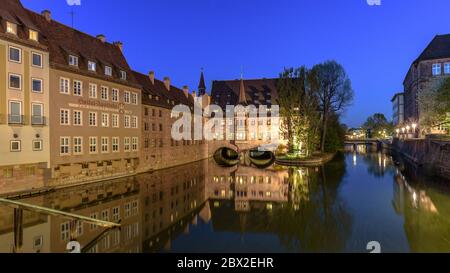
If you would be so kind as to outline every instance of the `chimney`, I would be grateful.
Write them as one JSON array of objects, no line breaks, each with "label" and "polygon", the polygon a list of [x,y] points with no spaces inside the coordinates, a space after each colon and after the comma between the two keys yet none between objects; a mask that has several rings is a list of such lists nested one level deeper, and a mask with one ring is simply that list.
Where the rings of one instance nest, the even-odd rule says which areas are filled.
[{"label": "chimney", "polygon": [[168,77],[164,77],[164,84],[167,90],[170,91],[171,81],[170,83],[170,78]]},{"label": "chimney", "polygon": [[121,41],[117,41],[117,42],[112,43],[119,48],[122,53],[123,51],[123,43]]},{"label": "chimney", "polygon": [[100,34],[95,37],[98,39],[103,43],[107,42],[106,41],[106,39],[105,35],[101,34]]},{"label": "chimney", "polygon": [[155,72],[154,71],[150,71],[149,74],[149,78],[153,85],[154,85],[155,81]]},{"label": "chimney", "polygon": [[183,85],[183,91],[186,97],[189,98],[189,88],[186,84],[184,87]]},{"label": "chimney", "polygon": [[45,10],[41,12],[41,15],[44,16],[44,17],[48,23],[49,22],[51,21],[51,12],[49,10]]}]

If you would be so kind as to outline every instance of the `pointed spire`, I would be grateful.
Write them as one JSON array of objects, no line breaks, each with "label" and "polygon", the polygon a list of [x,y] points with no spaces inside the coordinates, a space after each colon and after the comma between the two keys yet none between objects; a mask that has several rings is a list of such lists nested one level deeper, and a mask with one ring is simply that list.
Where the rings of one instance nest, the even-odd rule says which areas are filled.
[{"label": "pointed spire", "polygon": [[239,104],[243,105],[247,105],[246,93],[245,88],[243,77],[241,76],[240,84],[239,97]]},{"label": "pointed spire", "polygon": [[203,69],[202,67],[201,71],[201,75],[199,84],[198,88],[199,96],[202,96],[206,94],[206,88]]}]

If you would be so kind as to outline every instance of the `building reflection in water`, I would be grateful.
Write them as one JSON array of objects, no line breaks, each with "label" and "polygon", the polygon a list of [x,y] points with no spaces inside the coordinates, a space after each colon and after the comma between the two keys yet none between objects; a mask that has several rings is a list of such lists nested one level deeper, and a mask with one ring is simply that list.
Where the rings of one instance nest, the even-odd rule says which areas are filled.
[{"label": "building reflection in water", "polygon": [[[347,250],[353,227],[354,215],[340,192],[347,173],[346,162],[367,170],[368,177],[395,176],[392,206],[396,213],[404,219],[404,229],[412,251],[450,251],[449,235],[450,219],[450,200],[445,193],[408,183],[403,175],[394,165],[391,157],[380,153],[361,154],[357,152],[348,155],[348,160],[343,156],[319,168],[286,168],[275,165],[265,169],[254,168],[247,161],[231,168],[223,168],[211,161],[204,161],[169,169],[111,181],[63,189],[40,196],[20,200],[25,202],[103,220],[121,223],[122,229],[108,230],[88,224],[77,224],[67,219],[24,211],[21,220],[21,236],[15,235],[14,210],[7,207],[0,207],[0,252],[66,252],[67,242],[74,239],[81,243],[84,252],[167,252],[180,250],[180,238],[189,238],[193,229],[206,225],[213,236],[223,236],[224,232],[239,236],[244,245],[246,237],[255,234],[267,234],[278,238],[281,249],[287,252],[342,252]],[[224,249],[209,242],[186,243],[183,239],[184,245],[181,249],[209,249],[219,252]],[[262,251],[255,246],[249,246],[252,251]]]}]

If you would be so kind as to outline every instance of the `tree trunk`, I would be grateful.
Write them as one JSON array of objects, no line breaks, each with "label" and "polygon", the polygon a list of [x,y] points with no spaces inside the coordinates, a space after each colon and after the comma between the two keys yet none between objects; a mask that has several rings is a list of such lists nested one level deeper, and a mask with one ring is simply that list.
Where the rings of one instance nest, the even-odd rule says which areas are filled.
[{"label": "tree trunk", "polygon": [[325,144],[327,129],[328,118],[328,114],[325,112],[322,114],[324,115],[323,118],[322,130],[321,147],[321,152],[324,153],[325,151]]}]

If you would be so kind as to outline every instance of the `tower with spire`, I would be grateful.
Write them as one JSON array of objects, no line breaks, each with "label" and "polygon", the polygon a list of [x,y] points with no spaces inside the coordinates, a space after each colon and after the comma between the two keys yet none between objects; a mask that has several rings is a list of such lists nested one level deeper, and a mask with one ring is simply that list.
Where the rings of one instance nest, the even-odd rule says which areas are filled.
[{"label": "tower with spire", "polygon": [[206,94],[206,87],[205,83],[204,74],[203,68],[202,67],[200,80],[198,88],[198,94],[199,92],[198,96],[200,96],[200,97]]}]

